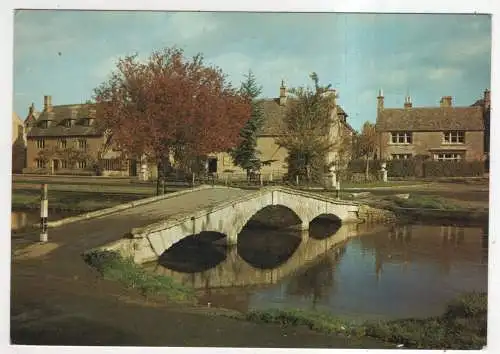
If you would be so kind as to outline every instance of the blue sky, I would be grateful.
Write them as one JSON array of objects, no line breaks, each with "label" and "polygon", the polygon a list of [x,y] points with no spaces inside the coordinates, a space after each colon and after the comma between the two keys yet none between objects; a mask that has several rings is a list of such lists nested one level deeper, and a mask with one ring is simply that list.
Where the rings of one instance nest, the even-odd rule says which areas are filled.
[{"label": "blue sky", "polygon": [[103,81],[112,69],[118,57],[136,52],[145,59],[154,49],[175,45],[184,49],[188,56],[203,52],[207,62],[219,65],[235,85],[239,86],[244,74],[251,68],[263,89],[263,97],[278,96],[280,83],[283,78],[288,86],[309,84],[309,74],[313,71],[317,72],[322,83],[330,83],[339,91],[339,102],[350,116],[349,121],[358,130],[364,121],[375,121],[377,90],[382,87],[386,98],[386,107],[402,107],[405,95],[409,92],[415,106],[437,105],[441,96],[452,95],[456,105],[469,105],[482,96],[484,89],[490,87],[491,45],[491,18],[485,15],[426,15],[410,14],[248,13],[56,11],[23,10],[17,12],[14,19],[14,111],[24,118],[31,103],[41,110],[44,94],[50,94],[54,105],[84,102],[91,97],[93,88]]}]

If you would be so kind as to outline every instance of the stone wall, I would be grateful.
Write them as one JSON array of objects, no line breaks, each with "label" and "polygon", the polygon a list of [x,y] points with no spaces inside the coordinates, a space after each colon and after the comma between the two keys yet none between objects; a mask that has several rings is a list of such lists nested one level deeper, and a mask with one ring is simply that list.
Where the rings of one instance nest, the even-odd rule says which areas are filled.
[{"label": "stone wall", "polygon": [[362,205],[359,207],[358,218],[364,222],[383,223],[388,223],[396,221],[396,214],[391,211],[383,209],[375,208],[371,207],[367,205]]}]

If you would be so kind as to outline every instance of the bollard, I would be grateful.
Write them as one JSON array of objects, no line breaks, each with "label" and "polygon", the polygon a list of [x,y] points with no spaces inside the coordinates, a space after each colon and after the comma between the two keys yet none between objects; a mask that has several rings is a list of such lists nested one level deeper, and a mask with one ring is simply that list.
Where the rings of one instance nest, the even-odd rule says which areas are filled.
[{"label": "bollard", "polygon": [[299,177],[300,176],[296,175],[296,184],[298,187],[299,183]]},{"label": "bollard", "polygon": [[193,171],[192,176],[192,186],[194,189],[195,183],[195,174]]},{"label": "bollard", "polygon": [[40,224],[41,229],[40,238],[40,242],[47,242],[48,240],[48,230],[47,232],[48,227],[47,223],[48,217],[48,188],[47,184],[42,184],[41,187],[41,202],[40,215],[41,219]]},{"label": "bollard", "polygon": [[340,181],[337,181],[336,186],[336,198],[339,199],[340,199]]},{"label": "bollard", "polygon": [[166,184],[165,177],[163,177],[162,182],[162,187],[163,193],[161,194],[165,194],[166,192]]},{"label": "bollard", "polygon": [[263,184],[263,181],[262,174],[259,174],[259,179],[260,185],[262,188]]}]

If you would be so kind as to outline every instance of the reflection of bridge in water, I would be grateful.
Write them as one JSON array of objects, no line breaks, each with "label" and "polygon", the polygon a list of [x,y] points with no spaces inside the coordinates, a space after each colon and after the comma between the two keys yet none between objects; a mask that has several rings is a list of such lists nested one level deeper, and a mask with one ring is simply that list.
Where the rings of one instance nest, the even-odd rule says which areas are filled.
[{"label": "reflection of bridge in water", "polygon": [[[350,238],[358,235],[369,227],[364,224],[345,224],[339,228],[335,234],[326,238],[316,239],[309,236],[309,231],[295,231],[297,236],[302,240],[297,248],[287,260],[273,268],[267,269],[259,268],[248,263],[238,252],[238,247],[229,247],[224,260],[211,269],[193,273],[189,273],[173,270],[158,264],[155,268],[155,272],[171,277],[183,284],[196,289],[219,288],[253,286],[274,284],[303,267],[312,264],[320,257],[336,247],[342,246]],[[331,253],[335,257],[336,253]]]}]

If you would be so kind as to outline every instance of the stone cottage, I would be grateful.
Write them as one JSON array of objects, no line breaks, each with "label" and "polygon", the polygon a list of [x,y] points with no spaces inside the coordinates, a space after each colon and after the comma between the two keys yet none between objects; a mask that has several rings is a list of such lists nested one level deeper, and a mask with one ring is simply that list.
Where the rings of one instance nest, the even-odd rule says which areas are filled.
[{"label": "stone cottage", "polygon": [[[378,95],[376,129],[378,134],[377,155],[382,159],[406,159],[418,156],[427,156],[434,160],[450,161],[469,160],[483,160],[485,156],[484,141],[485,130],[484,117],[484,107],[479,105],[458,107],[453,105],[453,100],[451,96],[442,96],[439,107],[413,107],[411,97],[407,96],[403,108],[385,108],[382,90],[381,89]],[[486,91],[485,96],[490,92]]]}]

